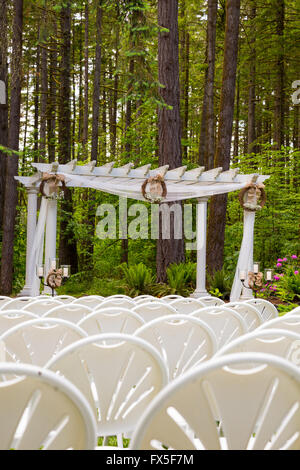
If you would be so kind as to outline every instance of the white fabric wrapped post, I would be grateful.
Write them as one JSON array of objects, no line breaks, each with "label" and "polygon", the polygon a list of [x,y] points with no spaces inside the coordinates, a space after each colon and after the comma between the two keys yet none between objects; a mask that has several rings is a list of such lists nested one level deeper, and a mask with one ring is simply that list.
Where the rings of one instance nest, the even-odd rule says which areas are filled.
[{"label": "white fabric wrapped post", "polygon": [[230,298],[231,302],[240,300],[244,300],[252,298],[253,294],[251,289],[247,289],[243,286],[239,275],[240,271],[245,271],[247,279],[247,275],[248,271],[252,271],[253,267],[253,252],[254,234],[255,212],[244,211],[244,226],[243,237],[238,260],[234,281],[232,287]]},{"label": "white fabric wrapped post", "polygon": [[37,198],[38,188],[34,187],[28,187],[27,190],[28,199],[27,212],[27,233],[26,256],[26,274],[25,285],[19,296],[30,296],[34,295],[32,290],[34,282],[34,274],[32,271],[30,263],[30,259],[34,246],[34,241],[35,233],[37,222]]}]

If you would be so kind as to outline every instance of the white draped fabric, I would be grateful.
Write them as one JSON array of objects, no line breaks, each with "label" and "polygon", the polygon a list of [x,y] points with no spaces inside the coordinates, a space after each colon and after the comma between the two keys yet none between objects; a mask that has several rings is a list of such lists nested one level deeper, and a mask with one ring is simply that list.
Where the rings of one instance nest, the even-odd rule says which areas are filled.
[{"label": "white draped fabric", "polygon": [[[65,178],[66,186],[71,187],[82,187],[91,188],[119,196],[145,201],[141,189],[142,185],[146,179],[132,178],[126,178],[91,176],[76,175],[60,173]],[[194,198],[209,197],[214,195],[227,193],[242,189],[245,185],[244,181],[240,183],[218,182],[202,182],[193,183],[180,181],[178,182],[165,181],[167,188],[167,195],[163,202],[172,202]]]},{"label": "white draped fabric", "polygon": [[[230,298],[231,302],[239,300],[242,292],[243,288],[242,284],[239,278],[239,271],[242,270],[246,272],[253,271],[253,252],[254,234],[255,212],[244,211],[244,226],[243,237],[238,260],[234,281],[232,287]],[[249,296],[252,296],[252,291],[249,289]]]},{"label": "white draped fabric", "polygon": [[29,264],[31,272],[29,278],[33,280],[32,291],[33,296],[39,295],[40,285],[40,280],[36,274],[36,266],[43,263],[43,256],[44,238],[46,222],[49,203],[49,200],[43,197],[42,197],[39,216],[38,221],[36,228],[32,252],[30,253]]}]

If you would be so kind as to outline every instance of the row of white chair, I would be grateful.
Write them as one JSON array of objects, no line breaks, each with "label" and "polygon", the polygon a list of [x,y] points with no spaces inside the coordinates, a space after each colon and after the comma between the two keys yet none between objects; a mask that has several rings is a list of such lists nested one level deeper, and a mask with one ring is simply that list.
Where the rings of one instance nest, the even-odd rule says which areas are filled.
[{"label": "row of white chair", "polygon": [[[300,449],[300,411],[300,370],[292,362],[272,354],[236,352],[232,354],[224,352],[183,374],[167,385],[166,367],[160,356],[143,340],[126,335],[100,335],[83,339],[62,351],[42,369],[32,366],[0,364],[0,373],[4,381],[0,388],[2,425],[0,433],[0,447],[6,449],[95,448],[97,436],[129,434],[134,431],[130,446],[132,450],[147,449]],[[27,378],[13,379],[15,375]],[[280,329],[276,334],[283,334]]]},{"label": "row of white chair", "polygon": [[[98,426],[98,435],[102,435],[119,434],[123,432],[130,433],[133,429],[131,424],[125,423],[118,419],[122,413],[123,420],[128,416],[133,420],[130,422],[136,421],[131,412],[138,406],[135,399],[151,406],[151,401],[163,389],[155,388],[156,392],[151,396],[151,400],[147,401],[148,391],[153,389],[153,385],[149,384],[149,375],[152,368],[146,363],[146,369],[142,369],[146,362],[141,360],[139,372],[141,373],[140,380],[134,375],[134,384],[128,391],[126,379],[133,375],[131,364],[135,363],[137,352],[130,349],[128,342],[136,346],[137,342],[133,340],[133,335],[105,335],[84,337],[61,349],[58,348],[46,366],[53,364],[59,365],[57,370],[61,373],[65,370],[64,374],[74,385],[74,382],[86,398],[89,393],[89,405],[94,411]],[[193,339],[189,330],[185,330],[188,336],[184,336],[184,347],[181,355],[178,346],[180,341],[172,341],[175,337],[183,339],[179,327],[183,325],[182,334],[186,328],[185,323],[189,322],[202,327],[201,334],[205,330],[208,334],[202,345],[211,342],[211,333],[202,321],[195,318],[191,321],[192,316],[181,318],[182,322],[178,322],[180,316],[176,314],[176,324],[169,323],[172,317],[168,316],[162,321],[159,329],[159,319],[152,321],[152,332],[148,325],[144,324],[140,329],[136,331],[135,340],[140,341],[145,349],[149,351],[149,347],[156,351],[156,358],[160,358],[158,361],[165,371],[165,381],[163,387],[164,389],[167,382],[182,374],[185,375],[188,368],[193,366],[193,369],[197,369],[197,365],[203,360],[211,361],[209,354],[203,356],[203,350],[197,351],[188,348],[193,345]],[[111,360],[110,351],[120,353],[119,358],[117,354],[114,359],[119,366],[117,374],[121,371],[121,380],[114,375],[113,379],[114,387],[110,383],[112,392],[104,392],[103,389],[107,384],[103,384],[103,377],[110,378],[111,371],[114,367],[115,363]],[[101,363],[101,371],[99,382],[102,388],[98,389],[95,380],[96,368]],[[144,384],[146,381],[150,388],[145,391],[141,398],[139,394],[142,389],[136,390],[138,384]],[[256,331],[268,328],[272,321],[262,324]],[[102,364],[104,357],[99,355],[99,351],[106,353],[105,367],[102,369]],[[103,394],[106,398],[99,409],[99,392],[102,398]],[[282,317],[274,320],[273,323],[288,319],[288,324],[291,319]],[[171,324],[171,328],[172,334],[168,336],[168,331],[166,324]],[[138,417],[145,409],[144,405],[138,408],[139,410]],[[137,448],[136,440],[133,438],[132,443],[133,448]],[[119,345],[113,344],[113,347],[108,347],[110,343],[118,341]],[[296,315],[292,317],[293,328],[296,320]],[[124,400],[123,389],[125,387],[126,397]],[[172,356],[172,351],[175,351],[177,358]],[[282,335],[282,330],[278,330],[278,336]],[[151,343],[151,334],[154,338],[152,346]],[[176,327],[180,335],[175,335]],[[130,412],[126,407],[129,400],[129,404]],[[73,331],[80,331],[73,326]],[[124,352],[128,352],[128,346],[130,351],[127,356]],[[110,418],[103,421],[103,416]],[[154,336],[158,330],[159,337]],[[64,321],[57,322],[62,326]],[[212,360],[217,352],[215,347],[215,350]],[[57,320],[53,319],[53,326]],[[99,348],[99,341],[103,345]],[[42,321],[42,319],[37,319],[37,322]],[[109,406],[105,408],[108,402],[109,399]],[[15,341],[15,345],[18,345],[18,341]],[[201,353],[197,358],[197,352]],[[121,351],[120,346],[125,348]],[[246,338],[246,333],[242,337]],[[10,336],[6,335],[6,340]],[[140,372],[144,370],[144,375]],[[112,423],[110,420],[113,415]],[[72,360],[75,356],[75,362]],[[298,322],[300,325],[300,318]],[[108,364],[111,363],[113,367]]]}]

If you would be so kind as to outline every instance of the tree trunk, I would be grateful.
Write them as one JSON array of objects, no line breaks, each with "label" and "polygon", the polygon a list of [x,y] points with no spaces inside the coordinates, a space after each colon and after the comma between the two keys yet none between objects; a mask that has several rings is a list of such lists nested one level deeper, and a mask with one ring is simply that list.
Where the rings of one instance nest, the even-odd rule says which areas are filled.
[{"label": "tree trunk", "polygon": [[[34,128],[33,132],[34,140],[34,161],[36,162],[40,159],[38,158],[39,144],[39,114],[40,108],[39,110],[40,102],[40,47],[37,43],[36,53],[35,76],[35,82],[34,105]],[[37,40],[39,41],[40,31],[40,27],[38,26]]]},{"label": "tree trunk", "polygon": [[[160,32],[158,38],[158,56],[159,82],[165,87],[160,89],[160,94],[163,100],[171,109],[164,107],[159,107],[158,113],[159,145],[159,165],[169,165],[170,170],[182,166],[181,139],[180,102],[179,67],[178,50],[178,0],[158,0],[158,23],[160,27],[168,28],[169,32]],[[156,259],[157,273],[157,282],[166,282],[166,269],[172,263],[179,263],[184,261],[184,239],[174,239],[174,221],[172,216],[170,230],[170,239],[162,239],[161,232],[161,223],[159,232],[160,234],[157,244],[157,255]]]},{"label": "tree trunk", "polygon": [[[0,292],[4,295],[10,295],[12,292],[13,276],[13,254],[17,197],[17,182],[14,177],[18,174],[18,155],[12,154],[6,160],[6,168],[3,217],[3,237],[0,282]],[[8,136],[8,147],[13,150],[18,151],[19,147],[20,119],[21,90],[22,78],[22,42],[23,20],[23,0],[14,0],[13,34],[12,39],[11,76],[10,110]]]},{"label": "tree trunk", "polygon": [[255,43],[256,39],[255,33],[254,22],[256,15],[256,0],[252,0],[251,5],[249,17],[250,21],[250,27],[251,29],[249,43],[250,41],[250,54],[249,75],[248,98],[248,153],[256,153],[256,148],[255,144],[256,138],[255,123],[255,117],[256,81],[256,47]]},{"label": "tree trunk", "polygon": [[48,57],[47,46],[46,42],[48,33],[47,32],[47,17],[46,12],[47,4],[47,0],[44,0],[44,6],[45,10],[41,13],[43,14],[42,25],[40,36],[41,50],[41,74],[40,78],[41,82],[40,85],[41,89],[40,108],[40,156],[44,162],[46,158],[46,139],[47,117],[47,111],[48,89],[48,78],[47,61]]},{"label": "tree trunk", "polygon": [[235,123],[234,136],[234,140],[233,157],[235,164],[238,160],[239,152],[239,131],[240,111],[240,75],[238,72],[237,76],[236,95],[236,107],[235,105],[236,110]]},{"label": "tree trunk", "polygon": [[[60,17],[62,38],[61,39],[61,49],[60,53],[61,57],[60,68],[60,86],[59,109],[59,141],[60,163],[68,163],[71,159],[71,111],[70,107],[71,89],[70,67],[71,45],[71,2],[68,0],[61,9]],[[69,223],[72,218],[73,207],[71,190],[67,188],[64,199],[61,202],[60,244],[59,249],[59,258],[61,263],[71,265],[73,273],[78,271],[78,262],[76,244],[73,231],[70,227]]]},{"label": "tree trunk", "polygon": [[[8,141],[8,78],[7,55],[8,46],[7,29],[7,0],[0,0],[0,27],[1,35],[0,60],[0,80],[4,85],[3,96],[1,93],[0,106],[0,145],[7,147]],[[0,233],[2,232],[3,212],[4,198],[6,155],[0,149]]]},{"label": "tree trunk", "polygon": [[83,133],[82,137],[83,151],[84,157],[87,158],[87,144],[88,136],[89,114],[89,63],[88,65],[89,57],[89,4],[88,0],[86,0],[85,7],[85,33],[84,56],[84,104],[83,127]]},{"label": "tree trunk", "polygon": [[96,29],[96,44],[95,65],[94,74],[93,97],[92,126],[91,151],[91,161],[98,161],[98,150],[99,128],[99,121],[100,99],[100,90],[101,68],[101,34],[102,12],[102,0],[98,0],[97,8]]},{"label": "tree trunk", "polygon": [[276,67],[275,99],[274,116],[274,140],[276,149],[280,149],[283,144],[284,146],[284,129],[285,121],[284,117],[285,105],[285,96],[284,81],[285,77],[284,54],[284,46],[283,42],[285,13],[285,9],[284,0],[276,0],[274,7],[276,14],[276,27],[277,43],[278,53]]},{"label": "tree trunk", "polygon": [[[223,167],[224,171],[228,170],[230,165],[230,155],[233,123],[234,107],[236,74],[238,50],[239,23],[240,11],[240,0],[228,0],[226,4],[226,22],[224,52],[223,73],[221,94],[219,123],[217,145],[215,159],[215,167]],[[215,196],[211,199],[209,211],[208,240],[207,259],[209,273],[222,269],[223,264],[224,244],[227,200],[227,194]]]},{"label": "tree trunk", "polygon": [[205,155],[205,160],[207,169],[210,169],[214,167],[215,132],[214,103],[214,84],[215,62],[215,53],[216,31],[216,25],[218,2],[217,0],[208,0],[208,14],[207,37],[207,60],[208,64],[205,88],[205,92],[207,96],[206,125],[207,131]]},{"label": "tree trunk", "polygon": [[[56,117],[57,95],[57,87],[56,83],[57,81],[57,42],[53,39],[49,56],[49,91],[47,107],[48,129],[48,148],[49,162],[55,162],[56,146],[56,136],[55,132],[56,126]],[[56,23],[53,28],[56,32]]]}]

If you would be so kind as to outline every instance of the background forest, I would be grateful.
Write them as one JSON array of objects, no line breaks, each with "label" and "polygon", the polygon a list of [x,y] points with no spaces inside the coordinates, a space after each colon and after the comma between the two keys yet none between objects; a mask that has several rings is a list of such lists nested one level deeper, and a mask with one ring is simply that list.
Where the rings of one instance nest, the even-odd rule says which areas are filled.
[{"label": "background forest", "polygon": [[[300,251],[300,189],[300,77],[300,4],[298,0],[178,0],[163,0],[35,0],[0,0],[0,78],[7,86],[7,101],[0,104],[0,235],[1,261],[0,294],[17,294],[25,283],[27,190],[13,182],[14,174],[31,175],[31,162],[67,162],[76,158],[78,165],[95,160],[98,165],[114,160],[117,167],[132,161],[137,167],[151,162],[152,167],[163,165],[214,168],[239,168],[242,173],[258,173],[272,176],[266,182],[267,204],[256,216],[254,256],[263,268],[276,267],[279,259],[293,260],[295,272]],[[101,240],[96,236],[97,206],[105,201],[118,205],[118,197],[95,191],[77,188],[69,191],[59,205],[58,248],[60,261],[71,265],[72,277],[60,291],[74,295],[154,292],[158,294],[168,292],[188,293],[194,284],[196,252],[174,246],[174,252],[161,267],[162,245],[154,240]],[[208,249],[208,289],[215,295],[228,296],[236,264],[243,231],[243,212],[235,192],[227,197],[212,199],[209,204]],[[162,149],[162,136],[165,125],[164,114],[175,112],[178,107],[180,129],[174,131],[179,140],[177,148]],[[173,53],[178,55],[178,69],[169,64],[163,42],[174,34]],[[177,87],[179,102],[168,100],[164,66],[171,80]],[[300,280],[293,295],[280,294],[283,301],[294,302],[300,299]],[[226,95],[225,78],[230,80]],[[276,287],[265,296],[275,295]]]}]

